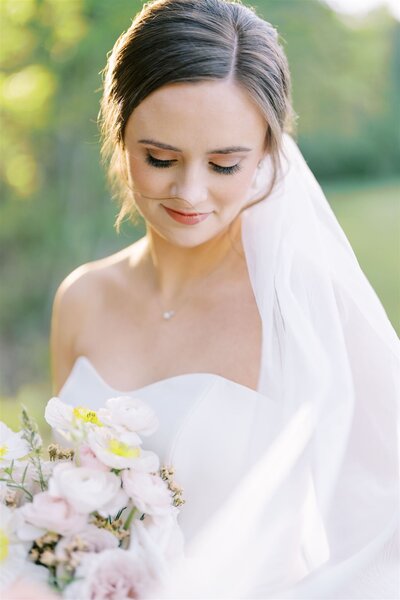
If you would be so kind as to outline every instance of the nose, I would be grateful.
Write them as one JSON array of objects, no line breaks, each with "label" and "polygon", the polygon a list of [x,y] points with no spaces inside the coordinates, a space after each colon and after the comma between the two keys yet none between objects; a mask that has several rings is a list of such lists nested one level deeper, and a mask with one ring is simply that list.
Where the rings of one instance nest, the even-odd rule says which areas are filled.
[{"label": "nose", "polygon": [[200,168],[193,166],[182,169],[175,179],[171,186],[171,195],[178,198],[185,203],[186,207],[201,211],[202,209],[206,209],[207,197],[208,197],[207,182],[204,174]]}]

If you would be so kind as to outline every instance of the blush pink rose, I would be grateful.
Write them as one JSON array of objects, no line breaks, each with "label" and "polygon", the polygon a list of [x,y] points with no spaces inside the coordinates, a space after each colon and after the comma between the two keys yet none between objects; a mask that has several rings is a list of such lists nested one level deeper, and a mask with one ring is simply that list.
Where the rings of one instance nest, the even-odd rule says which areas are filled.
[{"label": "blush pink rose", "polygon": [[146,561],[140,556],[118,548],[110,550],[106,550],[98,554],[89,554],[83,558],[76,573],[77,581],[67,586],[62,596],[67,600],[87,599],[106,600],[138,600],[144,597],[152,582]]},{"label": "blush pink rose", "polygon": [[49,492],[52,496],[64,498],[77,512],[89,514],[95,510],[99,510],[106,506],[111,510],[112,514],[125,506],[125,502],[127,498],[125,493],[121,494],[121,481],[119,477],[110,471],[104,472],[100,470],[86,467],[77,467],[71,463],[57,465],[54,469],[52,477],[49,482]]},{"label": "blush pink rose", "polygon": [[19,509],[25,521],[39,528],[64,535],[78,531],[83,528],[86,524],[87,517],[77,512],[69,505],[67,501],[61,498],[52,496],[47,492],[43,492],[35,495],[33,501],[24,505]]}]

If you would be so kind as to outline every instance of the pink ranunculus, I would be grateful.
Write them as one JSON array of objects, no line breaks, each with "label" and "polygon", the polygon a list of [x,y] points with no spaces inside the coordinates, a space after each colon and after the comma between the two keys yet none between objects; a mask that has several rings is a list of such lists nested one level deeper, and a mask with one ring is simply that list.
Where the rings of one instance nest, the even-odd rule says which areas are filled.
[{"label": "pink ranunculus", "polygon": [[[49,492],[52,496],[64,498],[77,512],[87,514],[100,509],[109,504],[116,511],[124,506],[126,497],[122,497],[120,493],[121,489],[121,481],[119,477],[110,471],[105,472],[97,469],[93,469],[85,467],[77,467],[70,463],[57,465],[54,469],[53,475],[49,482]],[[117,501],[117,497],[121,501],[121,506],[115,506],[114,500]]]},{"label": "pink ranunculus", "polygon": [[147,564],[143,557],[118,548],[110,550],[106,550],[98,554],[91,554],[84,556],[76,572],[77,580],[68,586],[63,594],[64,599],[73,600],[80,598],[102,600],[137,600],[143,598],[152,583]]},{"label": "pink ranunculus", "polygon": [[33,501],[22,506],[19,510],[24,519],[27,523],[35,526],[35,527],[65,535],[82,529],[86,524],[87,517],[75,511],[66,500],[58,497],[54,497],[48,492],[42,492],[35,495]]},{"label": "pink ranunculus", "polygon": [[126,469],[121,475],[123,483],[123,487],[128,495],[132,500],[134,504],[141,512],[152,515],[161,515],[169,513],[174,509],[172,496],[174,495],[169,489],[167,484],[159,475],[150,473],[138,472],[132,469]]},{"label": "pink ranunculus", "polygon": [[88,444],[82,444],[79,448],[79,456],[80,466],[99,470],[104,471],[108,471],[111,469],[108,467],[98,459]]}]

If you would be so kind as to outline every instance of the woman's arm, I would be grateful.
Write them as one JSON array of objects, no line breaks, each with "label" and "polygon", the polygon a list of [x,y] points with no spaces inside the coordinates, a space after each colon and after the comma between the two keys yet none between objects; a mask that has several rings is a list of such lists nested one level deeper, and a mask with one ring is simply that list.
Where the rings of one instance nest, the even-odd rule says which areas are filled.
[{"label": "woman's arm", "polygon": [[60,284],[55,294],[52,310],[50,340],[50,354],[53,392],[54,396],[59,392],[67,378],[73,366],[76,356],[76,341],[78,336],[80,325],[83,321],[84,312],[90,298],[92,285],[90,268],[86,265],[82,265],[69,274]]}]

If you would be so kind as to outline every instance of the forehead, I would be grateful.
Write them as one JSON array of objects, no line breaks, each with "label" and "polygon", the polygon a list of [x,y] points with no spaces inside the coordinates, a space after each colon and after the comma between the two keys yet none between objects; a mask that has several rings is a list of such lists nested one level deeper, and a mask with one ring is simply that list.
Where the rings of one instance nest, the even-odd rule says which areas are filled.
[{"label": "forehead", "polygon": [[250,145],[262,145],[264,141],[267,125],[261,111],[250,97],[247,91],[235,82],[224,80],[169,84],[158,89],[143,100],[130,116],[125,131],[125,137],[128,144],[130,138],[151,137],[178,147],[193,147],[193,145],[215,147],[233,144]]}]

